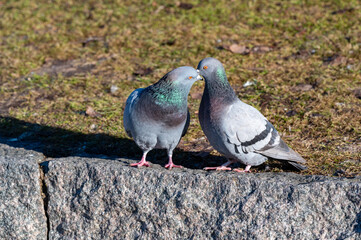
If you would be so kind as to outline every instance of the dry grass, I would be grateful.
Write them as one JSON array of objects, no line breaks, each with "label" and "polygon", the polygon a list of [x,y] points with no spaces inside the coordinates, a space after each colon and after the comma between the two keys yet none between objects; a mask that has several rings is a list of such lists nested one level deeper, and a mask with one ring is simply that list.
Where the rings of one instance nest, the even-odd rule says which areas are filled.
[{"label": "dry grass", "polygon": [[[213,56],[223,62],[230,81],[241,99],[259,109],[276,127],[282,134],[285,141],[307,159],[309,169],[304,174],[317,174],[351,176],[361,173],[361,108],[360,104],[361,72],[361,11],[359,1],[247,1],[192,1],[175,4],[171,1],[103,1],[25,1],[0,1],[0,133],[7,137],[19,137],[24,141],[42,141],[42,152],[54,157],[74,154],[82,150],[88,153],[122,156],[139,157],[141,152],[127,138],[122,125],[122,115],[125,99],[135,88],[144,87],[156,81],[171,69],[184,65],[196,66],[203,57]],[[200,128],[196,114],[204,84],[198,81],[193,88],[189,100],[192,119],[189,131],[181,143],[176,161],[190,163],[186,166],[199,168],[205,165],[221,163],[214,150],[211,156],[201,152],[211,150]],[[233,53],[228,48],[233,44],[246,47],[249,53],[245,55]],[[92,117],[85,114],[87,107],[91,107],[102,116]],[[270,162],[272,172],[286,170],[276,162]],[[258,84],[245,88],[241,87],[247,80],[256,80]],[[111,86],[118,86],[118,92],[110,93]],[[255,171],[264,171],[266,167],[262,166]]]}]

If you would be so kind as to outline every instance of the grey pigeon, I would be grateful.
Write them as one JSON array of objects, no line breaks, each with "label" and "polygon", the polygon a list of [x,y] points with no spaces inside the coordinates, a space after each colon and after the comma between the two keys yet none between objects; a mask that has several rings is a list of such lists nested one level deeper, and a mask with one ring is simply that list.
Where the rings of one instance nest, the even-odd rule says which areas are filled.
[{"label": "grey pigeon", "polygon": [[171,169],[174,167],[182,167],[173,164],[172,157],[173,151],[188,129],[190,116],[187,106],[187,98],[192,85],[195,81],[202,78],[195,69],[187,66],[183,66],[171,71],[164,76],[156,83],[146,88],[141,88],[137,89],[131,93],[126,102],[123,119],[124,127],[128,135],[133,138],[135,142],[143,151],[143,155],[141,161],[130,165],[139,167],[144,166],[150,166],[146,160],[146,156],[149,151],[153,149],[167,149],[169,158],[169,162],[165,167]]},{"label": "grey pigeon", "polygon": [[216,58],[205,58],[199,62],[198,67],[199,73],[205,78],[205,87],[199,110],[199,119],[201,126],[211,145],[219,152],[228,158],[228,162],[218,167],[207,167],[206,170],[231,170],[228,166],[235,162],[240,162],[246,165],[245,170],[234,169],[235,171],[242,172],[249,172],[251,167],[259,165],[263,163],[270,157],[279,160],[285,160],[300,170],[307,169],[304,165],[298,164],[306,162],[300,155],[287,146],[271,123],[255,108],[239,100],[227,79],[223,65]]}]

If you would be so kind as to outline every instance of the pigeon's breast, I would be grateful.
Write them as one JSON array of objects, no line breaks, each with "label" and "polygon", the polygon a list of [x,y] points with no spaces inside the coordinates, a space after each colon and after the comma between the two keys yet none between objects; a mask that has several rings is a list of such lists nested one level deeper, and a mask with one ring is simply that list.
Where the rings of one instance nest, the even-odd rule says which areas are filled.
[{"label": "pigeon's breast", "polygon": [[187,116],[187,112],[183,112],[182,110],[182,112],[164,113],[164,118],[159,118],[169,127],[173,127],[182,126],[183,128],[185,121],[186,123]]},{"label": "pigeon's breast", "polygon": [[156,122],[160,122],[164,124],[165,126],[170,127],[183,126],[187,118],[187,108],[180,108],[173,106],[159,106],[157,105],[153,107],[148,109],[147,110],[147,115],[148,115],[150,119],[154,120]]},{"label": "pigeon's breast", "polygon": [[224,102],[223,99],[219,98],[218,98],[211,99],[211,100],[209,112],[209,119],[210,117],[211,121],[220,122],[222,118],[227,112],[230,106],[230,105]]},{"label": "pigeon's breast", "polygon": [[199,118],[201,125],[202,129],[213,147],[218,151],[226,155],[227,149],[224,143],[225,138],[224,134],[221,128],[222,118],[230,107],[223,103],[220,99],[212,99],[209,104],[205,104],[204,101],[201,105],[199,113]]}]

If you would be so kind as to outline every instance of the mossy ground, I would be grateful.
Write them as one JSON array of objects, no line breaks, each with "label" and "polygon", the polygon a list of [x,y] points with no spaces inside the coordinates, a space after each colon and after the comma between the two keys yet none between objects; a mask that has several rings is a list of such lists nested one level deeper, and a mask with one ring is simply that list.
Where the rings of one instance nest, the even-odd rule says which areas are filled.
[{"label": "mossy ground", "polygon": [[[151,85],[171,69],[184,65],[197,66],[198,61],[209,56],[217,58],[224,64],[229,80],[241,99],[260,110],[275,126],[289,145],[307,159],[309,168],[304,174],[317,174],[349,176],[361,174],[361,102],[360,98],[361,76],[361,6],[359,1],[189,1],[185,3],[166,1],[24,1],[0,1],[0,134],[7,137],[18,138],[23,141],[40,141],[46,146],[41,149],[49,156],[64,156],[72,154],[81,149],[89,153],[140,158],[141,151],[128,139],[122,126],[122,115],[126,98],[134,89]],[[222,163],[214,150],[210,156],[201,151],[212,151],[201,130],[197,117],[197,113],[204,82],[197,82],[192,89],[189,103],[192,119],[188,134],[183,138],[175,157],[176,163],[192,162],[196,168]],[[246,47],[250,53],[245,55],[234,53],[228,49],[233,44]],[[270,161],[271,171],[282,171],[287,170],[277,162]],[[100,115],[94,118],[84,113],[90,106]],[[243,83],[256,80],[257,84],[244,88]],[[157,151],[161,154],[161,163],[165,164],[165,153]],[[118,90],[113,94],[110,90],[111,86],[117,86]],[[265,171],[264,165],[253,170]]]}]

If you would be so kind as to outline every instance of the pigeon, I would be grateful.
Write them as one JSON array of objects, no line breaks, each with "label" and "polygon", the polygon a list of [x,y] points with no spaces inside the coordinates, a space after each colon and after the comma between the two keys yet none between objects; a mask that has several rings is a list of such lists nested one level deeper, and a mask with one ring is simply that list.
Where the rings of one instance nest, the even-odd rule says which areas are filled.
[{"label": "pigeon", "polygon": [[205,78],[205,87],[199,110],[199,119],[202,129],[210,143],[214,148],[228,159],[226,163],[218,167],[206,167],[205,170],[232,170],[228,166],[236,162],[240,162],[247,166],[245,169],[234,169],[238,172],[250,172],[251,166],[257,166],[265,162],[269,157],[278,160],[284,160],[300,170],[304,170],[308,167],[301,165],[307,162],[297,153],[293,150],[281,139],[279,134],[273,125],[255,108],[241,101],[237,96],[227,79],[223,65],[217,59],[208,57],[200,61],[197,67],[201,76]]},{"label": "pigeon", "polygon": [[143,151],[143,155],[140,162],[131,164],[131,166],[139,167],[144,166],[149,167],[149,163],[146,160],[146,156],[149,151],[153,149],[167,149],[169,161],[165,168],[169,169],[182,167],[173,163],[172,158],[173,151],[180,141],[181,137],[184,136],[189,126],[190,116],[187,105],[187,97],[194,82],[202,78],[194,68],[188,66],[184,66],[175,69],[169,72],[165,75],[156,83],[145,88],[140,88],[133,91],[127,99],[123,119],[123,124],[128,136],[133,138],[135,142]]}]

